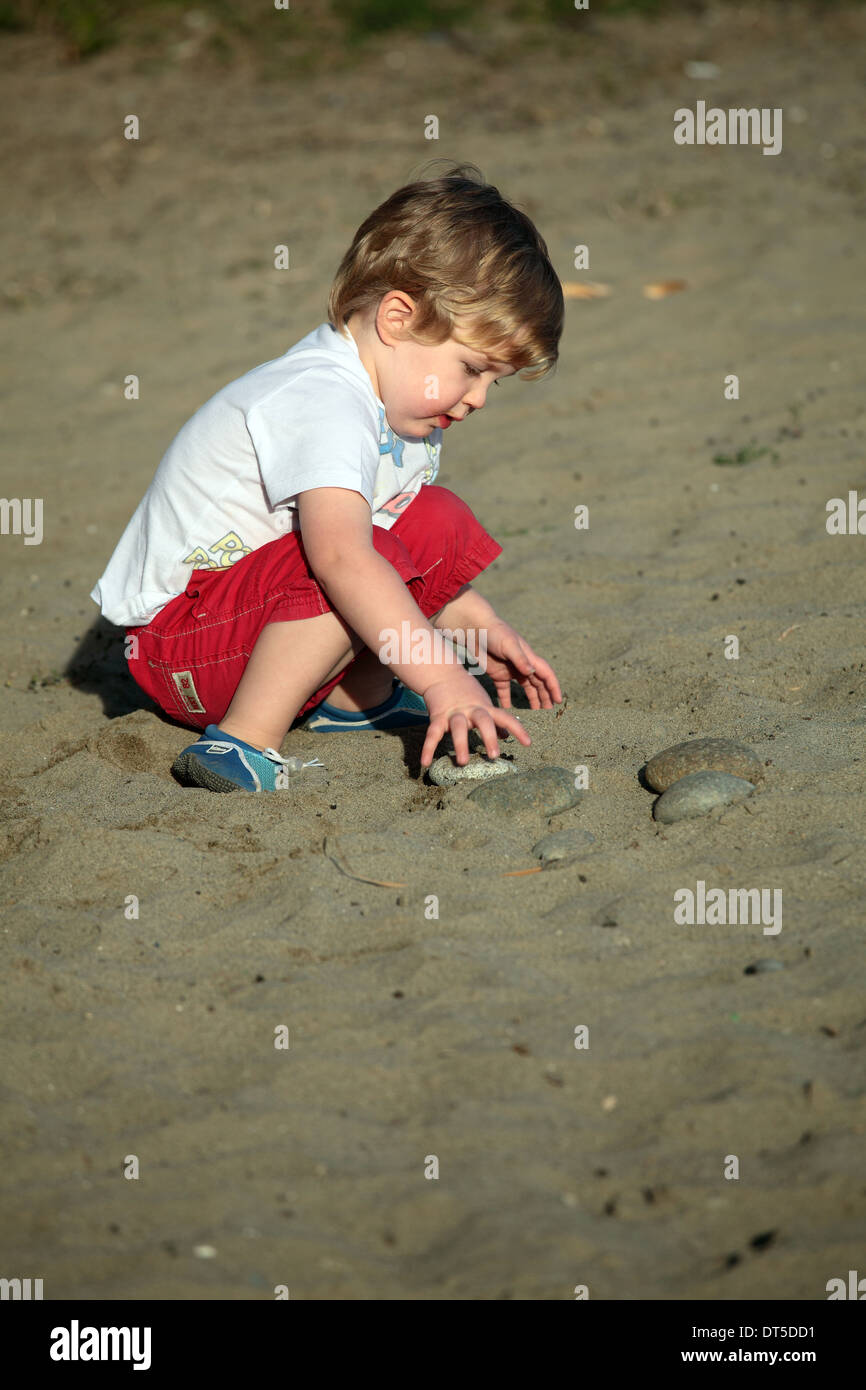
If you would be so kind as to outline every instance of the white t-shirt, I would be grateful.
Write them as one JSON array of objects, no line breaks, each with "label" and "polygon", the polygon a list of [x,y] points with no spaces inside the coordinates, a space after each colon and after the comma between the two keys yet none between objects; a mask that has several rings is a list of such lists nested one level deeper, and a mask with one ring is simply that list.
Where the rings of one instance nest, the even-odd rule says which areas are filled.
[{"label": "white t-shirt", "polygon": [[344,337],[326,321],[278,358],[262,364],[221,389],[193,415],[175,436],[91,595],[107,619],[119,626],[146,626],[170,600],[185,591],[193,568],[223,569],[260,546],[300,527],[296,501],[299,493],[322,485],[357,490],[370,503],[373,524],[389,529],[425,483],[432,483],[438,474],[442,432],[437,426],[428,437],[397,437],[387,424],[384,403],[377,397],[348,328]]}]

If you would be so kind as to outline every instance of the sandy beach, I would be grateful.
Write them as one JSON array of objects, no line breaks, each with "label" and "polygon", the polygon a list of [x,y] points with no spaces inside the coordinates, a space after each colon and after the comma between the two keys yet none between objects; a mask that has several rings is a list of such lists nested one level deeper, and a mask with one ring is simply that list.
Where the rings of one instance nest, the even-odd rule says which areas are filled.
[{"label": "sandy beach", "polygon": [[[748,5],[659,18],[593,18],[581,40],[552,28],[521,48],[513,23],[427,35],[386,34],[338,73],[260,74],[248,52],[221,69],[189,27],[170,61],[141,66],[123,45],[74,65],[32,33],[4,35],[0,55],[9,109],[0,140],[8,196],[2,222],[4,498],[43,498],[43,542],[2,535],[2,1205],[0,1274],[43,1277],[46,1299],[272,1299],[279,1284],[303,1300],[569,1300],[581,1284],[593,1299],[824,1300],[827,1281],[862,1266],[866,1220],[866,1010],[863,963],[866,916],[866,534],[828,534],[827,501],[866,493],[863,7]],[[88,596],[174,433],[222,385],[287,349],[323,320],[331,278],[358,224],[434,156],[469,160],[536,221],[562,280],[606,285],[602,298],[569,300],[558,368],[543,382],[508,381],[443,447],[440,481],[463,497],[504,549],[476,586],[555,668],[566,698],[555,712],[519,709],[532,745],[501,744],[518,769],[588,767],[587,794],[566,811],[497,813],[419,773],[420,735],[290,732],[282,752],[324,762],[275,796],[219,795],[178,786],[169,767],[191,734],[156,711],[126,674],[122,633],[102,621]],[[641,768],[661,748],[699,736],[732,737],[755,750],[766,774],[748,801],[668,826],[655,821]],[[783,149],[674,144],[674,110],[697,103],[783,110]],[[675,924],[674,893],[697,884],[783,891],[783,926]],[[594,837],[573,861],[530,874],[543,835],[573,828]],[[675,279],[685,287],[652,300],[643,286]],[[290,246],[291,270],[273,270],[273,247]],[[140,141],[122,138],[127,114],[140,116]],[[424,138],[428,113],[439,116],[439,141]]]}]

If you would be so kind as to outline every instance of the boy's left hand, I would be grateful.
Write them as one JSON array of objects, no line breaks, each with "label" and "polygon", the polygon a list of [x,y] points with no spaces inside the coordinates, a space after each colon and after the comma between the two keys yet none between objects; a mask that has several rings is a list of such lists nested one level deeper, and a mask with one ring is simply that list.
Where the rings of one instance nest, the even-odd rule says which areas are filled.
[{"label": "boy's left hand", "polygon": [[512,709],[510,687],[511,679],[515,680],[522,686],[533,709],[552,708],[554,703],[562,701],[562,693],[554,671],[544,659],[538,656],[524,639],[504,620],[500,619],[486,630],[486,673],[492,679],[500,706],[506,709]]}]

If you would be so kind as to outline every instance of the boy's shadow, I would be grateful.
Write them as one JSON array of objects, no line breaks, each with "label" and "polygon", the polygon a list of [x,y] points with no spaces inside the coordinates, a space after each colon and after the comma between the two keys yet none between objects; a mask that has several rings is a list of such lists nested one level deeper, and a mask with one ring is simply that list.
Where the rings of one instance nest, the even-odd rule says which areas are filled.
[{"label": "boy's shadow", "polygon": [[125,656],[125,630],[115,626],[100,615],[84,634],[66,665],[64,674],[73,688],[100,696],[106,718],[114,719],[142,709],[155,713],[170,722],[161,710],[138,686],[130,674]]}]

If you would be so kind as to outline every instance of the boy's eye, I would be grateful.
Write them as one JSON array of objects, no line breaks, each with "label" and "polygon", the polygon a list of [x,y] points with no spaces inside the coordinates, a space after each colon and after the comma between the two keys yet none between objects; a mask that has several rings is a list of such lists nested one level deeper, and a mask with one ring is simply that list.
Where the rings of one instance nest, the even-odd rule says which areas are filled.
[{"label": "boy's eye", "polygon": [[[482,371],[476,368],[471,364],[464,362],[463,365],[468,374],[478,377],[482,375]],[[500,384],[499,380],[495,380],[494,382],[497,386]]]}]

